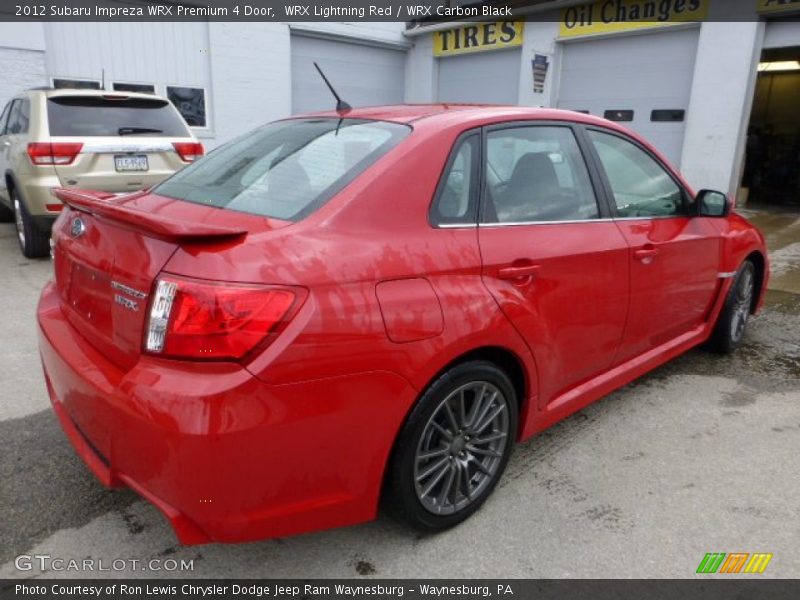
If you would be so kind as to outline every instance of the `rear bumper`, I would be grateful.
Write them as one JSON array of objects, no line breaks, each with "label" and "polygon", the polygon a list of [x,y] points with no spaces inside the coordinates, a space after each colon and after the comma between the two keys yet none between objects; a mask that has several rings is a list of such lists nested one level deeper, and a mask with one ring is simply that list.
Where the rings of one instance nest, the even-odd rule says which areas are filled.
[{"label": "rear bumper", "polygon": [[49,231],[60,210],[54,211],[48,210],[47,205],[60,205],[61,201],[54,197],[50,190],[61,185],[60,181],[54,173],[49,175],[38,174],[34,176],[22,176],[17,180],[18,191],[29,213],[38,227],[43,231]]},{"label": "rear bumper", "polygon": [[[61,201],[52,194],[51,190],[65,185],[56,174],[38,174],[19,177],[17,183],[20,194],[30,214],[40,229],[49,230],[60,211]],[[116,193],[127,193],[154,186],[174,173],[170,171],[153,173],[139,178],[136,185],[128,185],[123,179],[110,177],[106,178],[84,178],[78,183],[68,186],[76,189],[81,188]],[[55,211],[48,209],[48,205],[52,206],[56,205],[60,208]]]},{"label": "rear bumper", "polygon": [[375,518],[384,469],[394,438],[416,393],[404,378],[389,372],[376,372],[277,386],[267,385],[239,365],[207,363],[201,365],[143,357],[129,372],[123,372],[84,340],[63,316],[54,286],[48,283],[41,296],[38,312],[41,357],[52,405],[73,447],[100,481],[107,486],[126,485],[154,504],[168,519],[182,544],[246,541],[347,525]]}]

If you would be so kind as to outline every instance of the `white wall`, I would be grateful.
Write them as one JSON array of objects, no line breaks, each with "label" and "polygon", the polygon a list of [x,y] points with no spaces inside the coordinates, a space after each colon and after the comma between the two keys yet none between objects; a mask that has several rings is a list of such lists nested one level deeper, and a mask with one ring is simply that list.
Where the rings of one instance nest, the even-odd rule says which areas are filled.
[{"label": "white wall", "polygon": [[0,47],[44,51],[45,49],[45,40],[43,23],[33,22],[12,23],[8,22],[0,23]]},{"label": "white wall", "polygon": [[752,102],[758,60],[760,55],[764,29],[764,22],[704,22],[701,28],[690,102],[687,113],[686,131],[683,146],[681,169],[691,185],[697,188],[711,188],[734,193],[738,185],[746,133]]},{"label": "white wall", "polygon": [[45,27],[48,74],[52,77],[77,77],[100,80],[104,69],[107,89],[111,89],[111,82],[155,83],[160,94],[164,91],[157,87],[169,84],[207,87],[208,83],[208,65],[209,42],[206,22],[166,23],[144,22],[46,22]]},{"label": "white wall", "polygon": [[46,85],[46,81],[44,52],[0,47],[0,112],[9,100],[23,90]]},{"label": "white wall", "polygon": [[408,41],[403,34],[405,30],[405,23],[401,22],[298,22],[289,25],[293,28],[309,31],[315,31],[334,36],[354,37],[364,41],[371,41],[381,44],[408,46]]},{"label": "white wall", "polygon": [[215,120],[215,138],[206,142],[207,147],[214,147],[267,122],[290,115],[291,111],[290,35],[288,25],[280,23],[268,23],[210,22],[209,27],[211,54],[212,103]]},{"label": "white wall", "polygon": [[[203,141],[209,149],[228,141],[258,126],[291,115],[291,30],[289,23],[240,23],[210,22],[209,27],[210,67],[212,86],[212,104],[215,121],[214,138]],[[290,26],[338,37],[352,37],[390,46],[405,47],[408,43],[403,34],[404,23],[364,23],[342,22],[338,23],[295,23]]]},{"label": "white wall", "polygon": [[[523,37],[522,58],[520,66],[520,83],[518,103],[523,106],[551,107],[556,105],[560,56],[558,45],[556,41],[559,31],[559,23],[552,21],[547,22],[526,22]],[[543,93],[534,93],[532,63],[535,54],[545,54],[549,60],[549,65]]]},{"label": "white wall", "polygon": [[763,48],[774,48],[796,46],[800,46],[800,24],[794,21],[779,21],[775,22],[767,22]]},{"label": "white wall", "polygon": [[438,64],[433,55],[433,35],[428,34],[409,38],[412,46],[408,51],[406,61],[405,86],[405,101],[411,103],[424,103],[433,102],[437,95]]},{"label": "white wall", "polygon": [[45,49],[44,31],[42,23],[0,23],[0,111],[10,99],[21,91],[29,88],[42,86],[47,84],[44,49]]}]

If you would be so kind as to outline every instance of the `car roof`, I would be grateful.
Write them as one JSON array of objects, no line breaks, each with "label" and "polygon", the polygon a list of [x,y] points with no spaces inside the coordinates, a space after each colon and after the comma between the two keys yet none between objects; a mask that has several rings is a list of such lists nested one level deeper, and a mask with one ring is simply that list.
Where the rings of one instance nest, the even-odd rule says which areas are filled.
[{"label": "car roof", "polygon": [[154,94],[135,92],[85,89],[77,88],[35,88],[26,91],[29,93],[42,93],[48,98],[52,97],[67,96],[73,97],[77,96],[86,97],[100,97],[107,96],[119,98],[137,98],[148,99],[165,100],[164,97]]},{"label": "car roof", "polygon": [[[400,123],[411,123],[422,120],[450,120],[456,112],[465,121],[484,121],[543,120],[566,120],[588,124],[600,125],[617,129],[616,125],[605,119],[583,113],[559,109],[526,107],[507,105],[469,104],[453,103],[440,103],[438,104],[410,104],[390,105],[355,108],[345,113],[346,118],[388,121]],[[341,118],[340,114],[332,110],[299,115],[295,117],[320,117]]]}]

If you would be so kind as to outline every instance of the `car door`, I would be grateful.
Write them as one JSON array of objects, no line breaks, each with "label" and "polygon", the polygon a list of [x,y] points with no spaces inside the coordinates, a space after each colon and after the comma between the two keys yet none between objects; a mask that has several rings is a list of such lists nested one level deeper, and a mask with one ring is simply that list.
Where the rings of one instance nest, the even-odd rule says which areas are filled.
[{"label": "car door", "polygon": [[694,216],[690,195],[665,166],[645,148],[627,136],[601,129],[589,129],[587,133],[602,168],[616,221],[630,247],[631,291],[631,310],[622,346],[615,362],[620,363],[704,325],[718,288],[718,271],[721,237],[708,218]]},{"label": "car door", "polygon": [[11,111],[14,99],[6,104],[0,117],[0,176],[0,193],[3,203],[10,206],[10,201],[7,188],[5,173],[9,166],[9,162],[8,158],[11,141],[7,133],[7,124],[9,115]]},{"label": "car door", "polygon": [[487,129],[484,136],[484,180],[479,228],[479,241],[484,282],[506,315],[529,345],[535,357],[539,375],[538,390],[540,407],[553,402],[569,389],[608,369],[621,341],[628,311],[629,291],[627,244],[618,227],[609,219],[591,177],[572,126],[564,123],[498,125]]}]

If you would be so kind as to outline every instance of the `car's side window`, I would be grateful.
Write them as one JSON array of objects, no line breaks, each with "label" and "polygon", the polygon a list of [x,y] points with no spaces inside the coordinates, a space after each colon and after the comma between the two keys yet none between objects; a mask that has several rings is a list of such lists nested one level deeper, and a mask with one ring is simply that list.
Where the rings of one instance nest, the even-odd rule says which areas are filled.
[{"label": "car's side window", "polygon": [[597,201],[585,162],[572,129],[564,126],[524,126],[491,131],[487,136],[484,197],[482,223],[515,223],[577,221],[599,218]]},{"label": "car's side window", "polygon": [[20,110],[21,100],[14,100],[10,111],[7,125],[5,129],[5,134],[17,134],[21,132],[20,123]]},{"label": "car's side window", "polygon": [[17,123],[19,131],[16,133],[27,133],[29,128],[30,116],[30,101],[26,99],[20,100],[20,107],[18,115]]},{"label": "car's side window", "polygon": [[475,224],[478,192],[479,167],[478,158],[480,147],[480,137],[477,133],[464,138],[458,142],[451,153],[444,173],[441,178],[431,213],[431,221],[437,225]]},{"label": "car's side window", "polygon": [[13,101],[9,101],[5,106],[0,116],[0,135],[4,135],[6,132],[6,126],[11,107]]},{"label": "car's side window", "polygon": [[666,170],[649,154],[633,143],[619,136],[589,129],[588,134],[598,154],[611,188],[619,217],[643,217],[678,216],[688,214],[683,192]]}]

